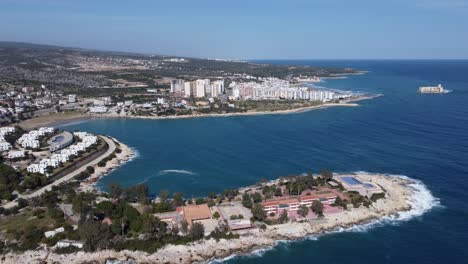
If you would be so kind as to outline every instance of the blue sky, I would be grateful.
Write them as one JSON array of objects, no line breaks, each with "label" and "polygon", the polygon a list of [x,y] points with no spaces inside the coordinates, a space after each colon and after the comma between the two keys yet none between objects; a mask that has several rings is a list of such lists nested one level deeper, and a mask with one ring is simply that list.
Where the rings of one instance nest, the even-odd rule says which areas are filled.
[{"label": "blue sky", "polygon": [[322,59],[468,59],[468,0],[266,0],[185,0],[158,1],[128,0],[99,1],[83,0],[0,0],[0,40],[29,42],[98,49],[213,58]]}]

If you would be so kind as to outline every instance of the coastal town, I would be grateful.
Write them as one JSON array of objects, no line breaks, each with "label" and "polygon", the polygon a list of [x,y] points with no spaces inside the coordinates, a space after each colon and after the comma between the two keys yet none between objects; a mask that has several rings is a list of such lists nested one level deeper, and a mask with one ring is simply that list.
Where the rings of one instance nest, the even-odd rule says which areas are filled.
[{"label": "coastal town", "polygon": [[0,69],[0,124],[7,125],[29,120],[32,124],[22,123],[29,128],[33,128],[50,123],[41,120],[57,120],[77,118],[121,117],[142,118],[180,118],[219,115],[244,115],[258,113],[278,113],[292,111],[299,111],[332,105],[352,106],[354,102],[373,95],[344,91],[334,90],[315,85],[327,78],[344,78],[343,74],[359,74],[357,70],[310,67],[294,67],[233,61],[187,58],[132,54],[116,54],[93,51],[82,51],[52,48],[13,48],[7,44],[3,49],[0,41],[0,54],[4,59]]},{"label": "coastal town", "polygon": [[[325,231],[394,216],[411,209],[412,184],[410,180],[375,174],[338,174],[328,170],[312,173],[282,177],[271,181],[262,181],[247,187],[235,186],[224,191],[214,190],[203,197],[190,197],[174,190],[160,190],[158,194],[151,193],[145,183],[122,187],[117,181],[104,188],[96,186],[100,179],[134,157],[134,150],[111,136],[56,128],[58,124],[78,119],[103,118],[138,118],[161,119],[291,113],[336,106],[357,106],[356,102],[377,96],[317,86],[326,78],[345,78],[344,74],[359,74],[351,69],[328,69],[304,67],[268,66],[240,62],[204,60],[172,57],[118,56],[79,52],[57,59],[55,54],[40,51],[41,59],[53,56],[51,62],[66,66],[73,75],[70,79],[54,78],[61,83],[47,82],[43,77],[44,72],[25,76],[33,78],[22,82],[7,80],[0,83],[0,150],[2,162],[0,166],[0,227],[1,249],[7,262],[40,262],[79,263],[90,261],[101,263],[182,263],[203,262],[274,245],[278,239],[294,240]],[[102,79],[109,70],[115,73],[132,71],[141,78]],[[150,82],[146,71],[159,71]],[[71,55],[75,66],[70,68],[68,61]],[[83,72],[90,74],[85,82]],[[203,68],[218,64],[218,68]],[[39,51],[30,51],[32,57]]]},{"label": "coastal town", "polygon": [[[129,94],[123,97],[117,96],[81,97],[76,95],[51,92],[43,85],[36,87],[24,87],[12,89],[0,93],[1,113],[0,120],[4,125],[17,123],[26,120],[54,118],[57,114],[67,114],[71,116],[79,116],[83,118],[114,117],[170,118],[212,115],[222,115],[264,113],[272,113],[284,111],[297,111],[332,105],[337,106],[352,106],[351,102],[373,97],[368,95],[314,87],[306,84],[293,84],[289,81],[269,77],[271,78],[255,78],[256,81],[242,82],[230,82],[228,87],[225,87],[226,80],[199,79],[192,81],[177,79],[170,79],[170,89],[163,93],[150,89],[136,95]],[[318,77],[312,80],[318,81]]]}]

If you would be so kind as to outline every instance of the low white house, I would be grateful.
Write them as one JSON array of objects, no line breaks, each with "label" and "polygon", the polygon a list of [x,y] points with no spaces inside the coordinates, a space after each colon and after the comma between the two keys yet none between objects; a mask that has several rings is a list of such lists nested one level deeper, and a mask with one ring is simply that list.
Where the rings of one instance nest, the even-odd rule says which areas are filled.
[{"label": "low white house", "polygon": [[9,151],[7,150],[11,149],[11,144],[5,141],[1,142],[0,143],[0,151]]},{"label": "low white house", "polygon": [[9,151],[8,154],[8,159],[23,158],[25,157],[25,152],[23,151]]},{"label": "low white house", "polygon": [[48,231],[44,233],[45,237],[48,238],[54,237],[56,235],[65,231],[66,230],[62,227],[60,227],[54,230]]},{"label": "low white house", "polygon": [[69,247],[71,246],[79,248],[83,248],[84,244],[83,242],[68,240],[61,240],[57,242],[56,247],[61,248]]}]

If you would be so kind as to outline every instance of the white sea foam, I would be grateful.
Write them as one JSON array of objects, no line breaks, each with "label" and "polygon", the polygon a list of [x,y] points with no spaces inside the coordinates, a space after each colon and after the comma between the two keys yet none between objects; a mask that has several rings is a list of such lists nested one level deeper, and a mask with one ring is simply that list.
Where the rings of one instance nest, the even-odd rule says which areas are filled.
[{"label": "white sea foam", "polygon": [[135,148],[131,147],[130,149],[131,149],[133,154],[132,155],[128,161],[131,161],[135,159],[140,157],[140,152]]},{"label": "white sea foam", "polygon": [[[411,210],[400,212],[396,215],[386,217],[363,224],[359,224],[344,228],[340,227],[334,230],[326,232],[322,234],[312,235],[306,237],[302,240],[299,241],[312,240],[318,240],[322,236],[331,235],[344,232],[366,232],[373,228],[386,225],[397,225],[423,215],[425,213],[436,207],[441,207],[440,200],[432,195],[430,191],[422,181],[402,175],[398,175],[384,174],[385,176],[402,178],[408,180],[413,183],[407,185],[411,188],[412,194],[408,202],[411,206]],[[277,246],[287,247],[292,243],[297,243],[298,241],[278,240],[276,243],[275,247],[268,247],[256,250],[248,254],[235,254],[219,260],[214,260],[209,263],[221,263],[236,258],[240,257],[244,258],[261,257],[268,251],[279,247]],[[355,174],[371,174],[371,173],[360,171]]]}]

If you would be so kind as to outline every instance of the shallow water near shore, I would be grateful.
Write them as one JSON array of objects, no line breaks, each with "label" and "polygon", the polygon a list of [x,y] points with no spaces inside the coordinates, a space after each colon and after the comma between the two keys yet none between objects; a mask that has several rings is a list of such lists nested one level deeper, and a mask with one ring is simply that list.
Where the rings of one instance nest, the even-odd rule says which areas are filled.
[{"label": "shallow water near shore", "polygon": [[[188,197],[202,196],[211,192],[253,184],[263,178],[268,179],[327,168],[341,172],[364,171],[404,175],[422,182],[440,204],[421,215],[413,215],[408,221],[400,221],[396,224],[381,224],[355,232],[337,232],[314,239],[288,244],[283,243],[275,248],[246,257],[234,257],[225,261],[231,263],[344,263],[464,263],[468,257],[464,247],[468,242],[468,203],[468,108],[468,61],[273,61],[278,63],[351,67],[371,71],[367,74],[351,76],[345,79],[327,79],[318,85],[332,88],[377,93],[385,96],[358,103],[359,107],[341,108],[335,107],[294,114],[173,120],[125,120],[119,119],[97,120],[65,126],[69,129],[108,134],[137,150],[139,155],[101,180],[98,186],[105,189],[108,184],[118,182],[125,186],[146,182],[154,194],[163,189],[182,192]],[[443,84],[452,93],[438,95],[422,95],[417,93],[418,86]],[[426,200],[417,199],[420,205]]]}]

